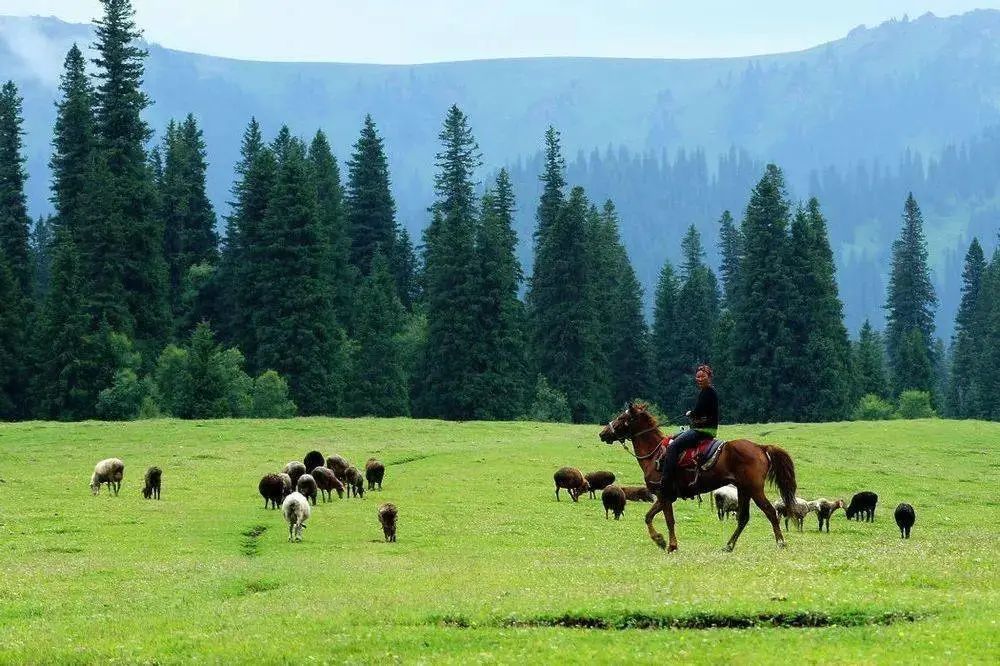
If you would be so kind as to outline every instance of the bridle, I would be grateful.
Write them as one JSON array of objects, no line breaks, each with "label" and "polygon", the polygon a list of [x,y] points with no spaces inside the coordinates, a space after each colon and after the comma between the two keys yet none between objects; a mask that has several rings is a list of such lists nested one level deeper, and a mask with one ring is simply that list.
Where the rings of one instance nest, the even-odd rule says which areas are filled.
[{"label": "bridle", "polygon": [[[634,452],[629,450],[625,443],[625,439],[631,439],[633,444],[633,450],[635,446],[634,442],[636,438],[642,435],[658,430],[658,426],[654,425],[636,433],[630,433],[619,438],[619,441],[625,451],[638,460],[645,460],[653,457],[660,449],[662,445],[653,449],[647,454],[640,455]],[[608,422],[608,427],[613,434],[617,431],[613,425],[616,419]],[[628,430],[631,430],[631,418],[628,422]]]}]

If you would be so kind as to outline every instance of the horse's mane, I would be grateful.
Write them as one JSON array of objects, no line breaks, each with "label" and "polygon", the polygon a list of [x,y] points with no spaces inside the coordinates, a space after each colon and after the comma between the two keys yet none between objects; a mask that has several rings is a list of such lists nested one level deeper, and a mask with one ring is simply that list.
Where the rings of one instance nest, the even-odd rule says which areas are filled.
[{"label": "horse's mane", "polygon": [[635,407],[638,413],[645,415],[650,422],[650,425],[647,427],[659,427],[659,423],[657,418],[652,412],[648,410],[648,403],[637,403]]}]

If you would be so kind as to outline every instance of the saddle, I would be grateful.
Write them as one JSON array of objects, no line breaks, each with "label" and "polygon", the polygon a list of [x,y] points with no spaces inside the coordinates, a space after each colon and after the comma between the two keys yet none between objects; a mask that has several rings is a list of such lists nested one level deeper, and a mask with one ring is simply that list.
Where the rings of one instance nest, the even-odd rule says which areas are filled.
[{"label": "saddle", "polygon": [[[708,437],[701,440],[698,444],[683,451],[678,460],[678,470],[692,472],[696,475],[700,471],[707,471],[715,465],[721,453],[726,442],[716,438]],[[661,469],[662,461],[671,438],[666,437],[661,444],[660,451],[655,461],[657,470]]]}]

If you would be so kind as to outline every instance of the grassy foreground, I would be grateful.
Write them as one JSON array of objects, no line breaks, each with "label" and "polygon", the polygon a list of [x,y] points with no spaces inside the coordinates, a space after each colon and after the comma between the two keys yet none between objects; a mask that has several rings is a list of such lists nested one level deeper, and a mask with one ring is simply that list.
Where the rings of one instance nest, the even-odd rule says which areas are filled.
[{"label": "grassy foreground", "polygon": [[[621,522],[606,521],[599,499],[555,502],[551,474],[560,465],[610,469],[626,482],[640,483],[640,470],[630,455],[597,442],[598,427],[510,423],[451,423],[403,420],[298,419],[281,421],[0,424],[0,663],[77,662],[288,662],[619,663],[623,662],[758,663],[1000,663],[997,554],[1000,537],[1000,423],[932,421],[724,427],[720,436],[782,445],[795,459],[801,496],[836,498],[869,488],[881,496],[875,524],[855,523],[836,513],[829,534],[819,534],[811,515],[802,534],[792,531],[787,550],[777,551],[764,516],[756,509],[734,553],[721,552],[735,523],[720,523],[706,503],[684,502],[677,508],[680,552],[667,556],[650,542],[641,521],[648,504],[630,504]],[[344,455],[360,466],[372,454],[387,463],[384,491],[316,506],[301,544],[290,544],[280,512],[264,510],[256,481],[313,448]],[[120,497],[91,497],[87,484],[95,461],[113,455],[126,461],[125,480]],[[381,501],[395,501],[400,511],[398,544],[384,544],[375,511]],[[913,503],[918,516],[910,541],[900,541],[891,513],[900,500]],[[162,502],[146,501],[140,497],[142,473],[153,463],[164,469]]]}]

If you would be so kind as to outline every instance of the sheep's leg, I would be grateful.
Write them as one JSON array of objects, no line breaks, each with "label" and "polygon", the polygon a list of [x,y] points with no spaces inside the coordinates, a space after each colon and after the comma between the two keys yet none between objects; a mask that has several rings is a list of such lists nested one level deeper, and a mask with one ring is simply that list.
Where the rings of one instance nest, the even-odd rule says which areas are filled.
[{"label": "sheep's leg", "polygon": [[561,501],[560,496],[560,487],[557,485],[555,489],[555,493],[557,501]]},{"label": "sheep's leg", "polygon": [[662,535],[657,531],[653,525],[653,517],[662,510],[661,500],[658,497],[645,516],[645,521],[650,538],[662,549],[666,549],[667,545],[665,540]]},{"label": "sheep's leg", "polygon": [[734,549],[737,541],[741,533],[749,521],[749,507],[750,495],[743,489],[739,487],[738,494],[737,527],[727,544],[724,550],[729,553]]},{"label": "sheep's leg", "polygon": [[[757,506],[765,515],[771,523],[777,544],[779,548],[784,548],[786,545],[780,526],[776,511],[764,493],[763,487],[758,487],[751,496]],[[786,514],[786,530],[788,519]]]},{"label": "sheep's leg", "polygon": [[675,530],[675,518],[673,512],[673,503],[671,502],[665,504],[663,510],[667,525],[668,528],[669,540],[668,552],[675,552],[678,548]]}]

